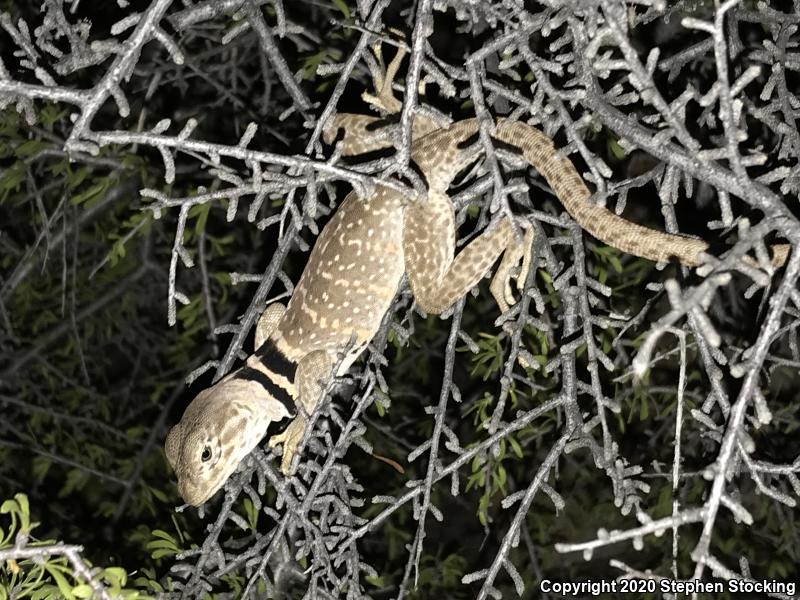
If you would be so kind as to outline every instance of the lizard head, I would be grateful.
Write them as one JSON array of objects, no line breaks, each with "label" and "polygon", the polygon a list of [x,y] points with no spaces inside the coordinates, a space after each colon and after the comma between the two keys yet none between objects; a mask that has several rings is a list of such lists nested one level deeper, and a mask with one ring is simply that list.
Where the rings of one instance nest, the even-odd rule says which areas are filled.
[{"label": "lizard head", "polygon": [[258,444],[272,424],[287,421],[291,416],[284,406],[270,397],[258,382],[236,379],[236,372],[211,387],[199,393],[187,408],[180,422],[169,431],[165,445],[167,458],[176,475],[181,496],[189,505],[198,506],[204,503],[219,490],[241,461]]}]

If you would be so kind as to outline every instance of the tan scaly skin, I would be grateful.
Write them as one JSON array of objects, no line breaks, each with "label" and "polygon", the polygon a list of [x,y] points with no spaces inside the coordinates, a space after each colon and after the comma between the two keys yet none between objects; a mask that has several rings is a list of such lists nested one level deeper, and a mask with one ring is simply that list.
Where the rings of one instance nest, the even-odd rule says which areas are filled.
[{"label": "tan scaly skin", "polygon": [[[504,216],[454,256],[456,227],[453,206],[446,192],[455,176],[478,157],[478,145],[470,142],[479,128],[474,118],[443,127],[421,117],[414,124],[411,158],[424,177],[428,195],[412,201],[392,189],[379,186],[367,200],[350,193],[320,235],[287,307],[275,303],[266,308],[256,328],[256,350],[243,367],[199,394],[167,437],[166,454],[177,476],[180,493],[187,503],[200,506],[219,490],[239,463],[277,425],[285,427],[270,438],[269,446],[283,443],[282,472],[289,473],[306,425],[304,414],[312,414],[339,354],[355,342],[339,367],[339,374],[346,372],[376,333],[406,272],[418,306],[430,314],[442,313],[476,285],[502,254],[503,258],[489,288],[502,311],[515,302],[511,292],[512,270],[523,260],[516,282],[525,282],[532,244],[532,228],[526,228],[522,244],[516,238],[513,224]],[[636,225],[589,201],[590,192],[571,162],[558,154],[551,140],[534,128],[521,122],[500,120],[493,136],[521,155],[542,174],[566,209],[581,227],[603,243],[634,255],[656,261],[676,259],[687,266],[698,266],[709,244],[701,240],[667,233]],[[378,118],[352,114],[339,114],[324,134],[330,143],[341,128],[344,132],[341,147],[344,155],[359,154],[391,145],[370,130]],[[365,98],[387,112],[397,112],[401,106],[391,93],[391,80],[403,55],[399,51],[384,77],[375,79],[376,95]],[[774,248],[773,263],[783,264],[789,248]]]}]

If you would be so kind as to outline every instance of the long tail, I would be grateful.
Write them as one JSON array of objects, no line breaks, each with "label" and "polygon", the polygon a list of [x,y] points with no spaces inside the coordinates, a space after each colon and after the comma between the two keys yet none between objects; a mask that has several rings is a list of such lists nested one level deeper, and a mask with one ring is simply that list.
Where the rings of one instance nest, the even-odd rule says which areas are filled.
[{"label": "long tail", "polygon": [[[638,225],[620,217],[607,209],[589,201],[591,193],[570,160],[558,154],[551,139],[527,124],[515,121],[500,121],[496,128],[495,136],[502,141],[520,149],[525,159],[542,174],[568,212],[582,228],[604,243],[630,254],[655,261],[666,262],[675,259],[688,266],[698,266],[700,262],[700,253],[708,251],[709,245],[706,241],[677,234],[673,234]],[[772,246],[772,262],[776,267],[785,264],[791,246],[786,244]]]}]

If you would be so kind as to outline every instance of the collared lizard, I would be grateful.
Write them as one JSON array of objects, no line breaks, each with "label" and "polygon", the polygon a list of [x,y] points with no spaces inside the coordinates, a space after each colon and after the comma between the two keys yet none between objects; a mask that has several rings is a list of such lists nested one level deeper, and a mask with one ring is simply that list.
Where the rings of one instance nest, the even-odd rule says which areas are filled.
[{"label": "collared lizard", "polygon": [[[370,197],[363,200],[351,192],[322,231],[312,251],[306,267],[287,306],[276,303],[268,306],[257,324],[255,351],[239,369],[199,394],[167,436],[165,453],[177,476],[180,493],[187,503],[198,506],[208,500],[224,483],[243,458],[268,434],[275,432],[269,445],[284,444],[281,469],[288,474],[305,426],[305,415],[313,411],[339,355],[346,352],[337,373],[345,373],[376,333],[406,273],[417,305],[428,313],[440,314],[473,288],[502,254],[503,258],[489,288],[502,311],[514,303],[510,282],[512,271],[522,260],[517,282],[523,282],[529,265],[533,229],[528,228],[520,242],[508,217],[503,216],[454,256],[456,226],[453,207],[446,191],[457,174],[478,158],[478,119],[468,119],[444,127],[420,117],[414,121],[410,158],[427,187],[426,196],[411,200],[390,187],[378,185]],[[630,222],[589,201],[591,194],[572,163],[558,153],[552,140],[533,127],[518,121],[498,120],[493,136],[507,150],[515,151],[542,174],[573,219],[599,241],[633,255],[663,262],[675,259],[688,266],[698,266],[709,244],[702,240],[651,229]],[[324,134],[330,143],[340,129],[345,133],[340,142],[343,155],[359,154],[392,144],[376,134],[382,120],[373,116],[338,114]],[[398,112],[400,104],[392,95],[391,84],[403,52],[399,52],[383,77],[375,80],[377,96],[364,97],[388,112]],[[787,247],[775,249],[773,260],[778,265],[786,259]]]}]

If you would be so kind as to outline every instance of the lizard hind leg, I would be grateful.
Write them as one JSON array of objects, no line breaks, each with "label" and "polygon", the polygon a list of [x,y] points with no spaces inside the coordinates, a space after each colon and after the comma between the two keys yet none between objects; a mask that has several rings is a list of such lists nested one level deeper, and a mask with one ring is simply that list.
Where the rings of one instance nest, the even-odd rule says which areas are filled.
[{"label": "lizard hind leg", "polygon": [[[384,65],[380,41],[375,44],[372,49],[378,64],[377,67],[371,66],[374,93],[366,92],[362,93],[362,99],[385,115],[396,115],[400,113],[403,107],[401,100],[396,97],[393,86],[402,61],[408,51],[404,41],[403,33],[396,29],[390,28],[390,32],[398,38],[395,55],[387,66]],[[418,139],[446,125],[448,121],[440,121],[425,114],[416,114],[412,122],[412,139]],[[419,82],[418,93],[424,95],[425,85],[424,79]]]},{"label": "lizard hind leg", "polygon": [[[374,93],[364,92],[361,97],[365,102],[388,114],[394,114],[399,113],[402,107],[401,101],[394,96],[393,84],[401,63],[407,51],[402,42],[397,46],[397,52],[387,67],[384,67],[381,42],[379,41],[371,48],[378,64],[376,69],[371,68]],[[390,30],[401,38],[402,34],[397,30]]]},{"label": "lizard hind leg", "polygon": [[[505,252],[503,261],[492,285],[492,292],[500,307],[504,312],[514,301],[509,282],[511,269],[523,258],[523,270],[527,269],[530,261],[527,248],[531,247],[532,233],[526,233],[524,244],[517,243],[512,224],[508,218],[502,218],[473,240],[454,257],[455,235],[455,222],[452,204],[445,193],[432,191],[424,201],[413,203],[405,209],[403,231],[403,248],[406,270],[417,304],[428,313],[439,314],[448,308],[476,285],[489,271],[498,258]],[[526,272],[517,277],[518,283],[523,281]]]}]

